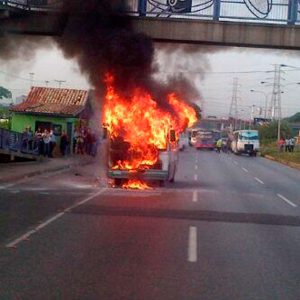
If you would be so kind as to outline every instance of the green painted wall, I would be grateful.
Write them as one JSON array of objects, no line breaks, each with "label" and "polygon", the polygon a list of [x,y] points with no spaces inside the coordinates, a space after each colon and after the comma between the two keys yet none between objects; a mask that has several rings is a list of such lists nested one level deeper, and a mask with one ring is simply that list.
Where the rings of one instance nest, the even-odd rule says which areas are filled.
[{"label": "green painted wall", "polygon": [[12,116],[12,123],[11,130],[18,132],[23,132],[26,127],[29,126],[31,127],[32,131],[35,131],[36,121],[41,122],[50,122],[53,124],[61,125],[62,126],[62,130],[66,130],[67,128],[66,126],[67,122],[75,123],[77,119],[75,118],[65,118],[48,116],[38,115],[34,115],[17,113],[13,113]]},{"label": "green painted wall", "polygon": [[[68,134],[67,129],[67,124],[68,122],[72,123],[72,131],[70,136],[69,134],[69,139],[71,143],[70,146],[70,150],[72,153],[73,145],[73,133],[75,125],[78,119],[76,118],[67,118],[57,117],[38,115],[34,115],[18,113],[14,113],[12,114],[11,125],[11,130],[14,131],[22,133],[26,127],[30,126],[33,132],[35,132],[36,128],[36,122],[49,122],[53,124],[51,125],[61,125],[61,131],[65,130]],[[57,137],[57,141],[58,145],[60,142],[60,137]]]}]

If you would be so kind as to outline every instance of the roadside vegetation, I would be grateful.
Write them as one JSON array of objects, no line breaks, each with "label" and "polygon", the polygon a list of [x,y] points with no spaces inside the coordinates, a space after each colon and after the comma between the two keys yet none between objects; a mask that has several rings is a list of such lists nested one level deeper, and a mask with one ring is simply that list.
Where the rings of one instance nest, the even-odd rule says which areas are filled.
[{"label": "roadside vegetation", "polygon": [[[270,156],[276,160],[283,163],[292,164],[299,164],[300,168],[300,145],[295,144],[294,152],[285,152],[285,148],[283,151],[279,151],[279,148],[277,143],[278,125],[278,121],[267,124],[263,125],[258,128],[261,140],[261,156]],[[291,137],[291,132],[288,120],[283,120],[281,126],[281,130],[280,134],[283,139]]]},{"label": "roadside vegetation", "polygon": [[9,110],[9,108],[4,106],[1,106],[0,104],[0,128],[9,129],[10,129]]}]

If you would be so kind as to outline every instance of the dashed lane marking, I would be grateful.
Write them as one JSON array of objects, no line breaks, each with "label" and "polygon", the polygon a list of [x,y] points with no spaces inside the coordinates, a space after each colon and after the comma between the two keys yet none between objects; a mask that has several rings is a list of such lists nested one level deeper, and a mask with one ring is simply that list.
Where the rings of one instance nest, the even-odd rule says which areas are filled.
[{"label": "dashed lane marking", "polygon": [[282,195],[278,193],[277,196],[290,205],[294,207],[297,207],[297,205]]},{"label": "dashed lane marking", "polygon": [[247,174],[249,172],[246,168],[242,167],[242,170],[246,172]]},{"label": "dashed lane marking", "polygon": [[190,226],[189,229],[188,247],[188,261],[191,262],[197,262],[197,228],[194,226]]},{"label": "dashed lane marking", "polygon": [[238,162],[234,160],[233,159],[233,163],[237,165],[238,165]]},{"label": "dashed lane marking", "polygon": [[198,174],[194,174],[194,180],[197,181],[198,179]]},{"label": "dashed lane marking", "polygon": [[57,214],[52,217],[34,228],[34,229],[29,231],[11,242],[6,245],[6,248],[14,248],[21,242],[28,239],[29,237],[40,230],[44,228],[48,225],[52,223],[63,216],[64,214],[69,212],[73,209],[84,204],[89,201],[101,194],[105,192],[108,189],[104,188],[86,198],[79,202],[65,209],[64,211]]},{"label": "dashed lane marking", "polygon": [[258,178],[256,177],[253,178],[258,182],[262,184],[264,184],[264,182]]},{"label": "dashed lane marking", "polygon": [[195,165],[195,170],[198,170],[198,165]]}]

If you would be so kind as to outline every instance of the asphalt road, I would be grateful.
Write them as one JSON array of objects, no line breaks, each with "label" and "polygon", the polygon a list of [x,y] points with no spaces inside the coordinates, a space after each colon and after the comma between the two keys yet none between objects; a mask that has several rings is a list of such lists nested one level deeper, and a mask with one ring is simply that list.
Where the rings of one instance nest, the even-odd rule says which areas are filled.
[{"label": "asphalt road", "polygon": [[0,299],[105,299],[155,300],[244,299],[300,299],[300,172],[274,162],[258,158],[188,149],[180,154],[180,164],[174,185],[144,191],[131,191],[106,188],[104,183],[97,178],[97,170],[90,165],[83,169],[42,176],[13,184],[3,184],[0,188]]}]

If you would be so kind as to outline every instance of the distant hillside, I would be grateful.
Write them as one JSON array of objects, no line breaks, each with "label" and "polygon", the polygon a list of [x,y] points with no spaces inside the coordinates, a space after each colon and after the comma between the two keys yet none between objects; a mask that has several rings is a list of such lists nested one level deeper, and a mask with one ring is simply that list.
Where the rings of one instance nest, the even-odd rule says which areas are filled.
[{"label": "distant hillside", "polygon": [[284,119],[288,122],[291,123],[295,123],[299,122],[300,124],[300,112],[297,113],[290,117]]}]

